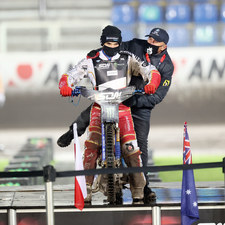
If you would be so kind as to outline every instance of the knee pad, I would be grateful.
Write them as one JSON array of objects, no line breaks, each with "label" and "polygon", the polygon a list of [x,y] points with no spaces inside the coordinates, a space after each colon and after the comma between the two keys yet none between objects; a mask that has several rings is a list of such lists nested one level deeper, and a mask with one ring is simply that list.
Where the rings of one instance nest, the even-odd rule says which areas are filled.
[{"label": "knee pad", "polygon": [[127,142],[122,145],[122,153],[124,157],[126,157],[134,154],[138,152],[140,152],[140,151],[137,145],[137,141],[136,140],[132,140],[134,141]]}]

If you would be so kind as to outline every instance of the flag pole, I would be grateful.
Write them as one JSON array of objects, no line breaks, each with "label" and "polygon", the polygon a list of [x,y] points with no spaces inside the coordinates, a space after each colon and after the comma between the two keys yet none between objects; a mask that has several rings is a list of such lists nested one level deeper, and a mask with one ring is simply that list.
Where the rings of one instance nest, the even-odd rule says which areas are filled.
[{"label": "flag pole", "polygon": [[[192,169],[188,169],[190,170],[183,170],[182,184],[181,195],[181,225],[192,225],[192,223],[199,219],[199,214],[197,198],[197,194],[195,185],[194,174]],[[183,164],[192,164],[192,157],[190,145],[189,136],[187,130],[187,122],[185,122],[184,125],[183,147]]]},{"label": "flag pole", "polygon": [[53,166],[49,165],[48,165],[44,167],[43,173],[45,185],[46,197],[45,196],[46,202],[46,207],[47,221],[47,225],[54,225],[54,203],[53,192],[53,188],[52,184],[55,180],[56,176],[56,172]]},{"label": "flag pole", "polygon": [[152,209],[152,225],[161,225],[161,210],[159,206],[153,206]]}]

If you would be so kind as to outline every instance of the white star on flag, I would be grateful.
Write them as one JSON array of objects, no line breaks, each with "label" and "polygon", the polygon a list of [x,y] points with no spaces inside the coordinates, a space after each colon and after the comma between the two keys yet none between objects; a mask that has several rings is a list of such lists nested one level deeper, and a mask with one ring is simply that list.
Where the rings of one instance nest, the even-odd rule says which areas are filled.
[{"label": "white star on flag", "polygon": [[187,191],[186,189],[186,194],[189,195],[191,194],[191,190],[189,188]]},{"label": "white star on flag", "polygon": [[193,202],[193,206],[196,207],[197,207],[197,202]]}]

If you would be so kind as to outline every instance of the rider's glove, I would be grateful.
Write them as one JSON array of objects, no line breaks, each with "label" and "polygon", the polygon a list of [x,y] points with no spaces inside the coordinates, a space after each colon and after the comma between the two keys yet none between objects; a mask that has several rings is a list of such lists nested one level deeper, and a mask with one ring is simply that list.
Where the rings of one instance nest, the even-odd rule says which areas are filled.
[{"label": "rider's glove", "polygon": [[62,88],[61,86],[60,93],[63,97],[71,96],[72,94],[72,88],[71,88],[67,86],[63,86]]},{"label": "rider's glove", "polygon": [[147,84],[146,86],[145,84],[144,90],[146,94],[154,94],[156,90],[156,88],[155,84]]}]

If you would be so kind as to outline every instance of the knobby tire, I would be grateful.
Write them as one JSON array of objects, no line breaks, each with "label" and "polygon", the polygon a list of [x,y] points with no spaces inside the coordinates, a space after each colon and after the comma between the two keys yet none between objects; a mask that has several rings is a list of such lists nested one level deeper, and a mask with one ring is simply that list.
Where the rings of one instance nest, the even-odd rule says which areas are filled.
[{"label": "knobby tire", "polygon": [[[105,138],[106,144],[106,167],[109,168],[114,168],[114,145],[115,135],[114,124],[112,123],[106,123],[105,126],[105,130],[106,140]],[[116,202],[116,195],[115,182],[114,175],[112,174],[108,174],[107,184],[108,188],[108,200],[109,204],[115,204]]]}]

